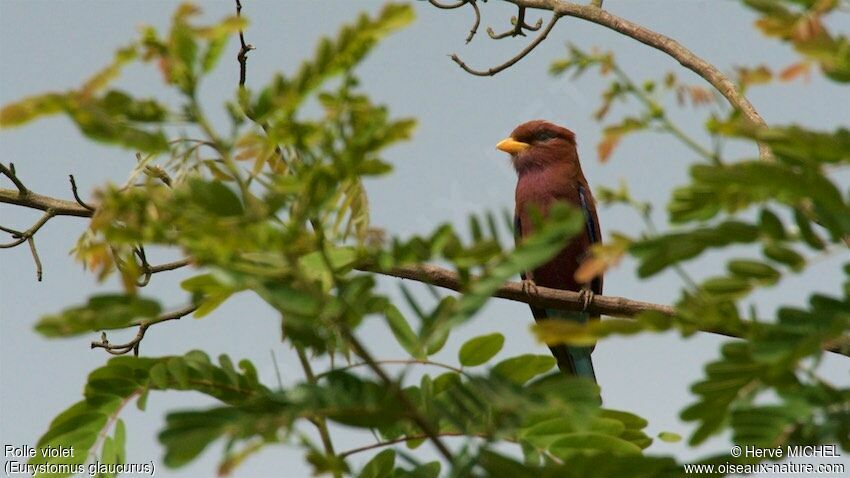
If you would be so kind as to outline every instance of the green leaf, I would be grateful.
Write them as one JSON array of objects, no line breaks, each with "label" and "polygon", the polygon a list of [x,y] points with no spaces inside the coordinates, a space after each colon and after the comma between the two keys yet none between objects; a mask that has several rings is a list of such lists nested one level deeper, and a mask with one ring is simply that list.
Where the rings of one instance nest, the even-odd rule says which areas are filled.
[{"label": "green leaf", "polygon": [[569,459],[576,454],[587,452],[605,452],[620,455],[641,455],[641,448],[634,444],[616,437],[599,433],[587,432],[579,432],[566,435],[551,445],[550,452],[554,455],[564,459]]},{"label": "green leaf", "polygon": [[795,221],[799,228],[800,234],[805,242],[814,249],[819,250],[823,250],[825,247],[825,243],[823,239],[815,233],[811,225],[809,218],[804,214],[800,207],[794,209],[794,213]]},{"label": "green leaf", "polygon": [[193,199],[209,212],[219,217],[238,216],[242,215],[244,211],[242,204],[236,193],[220,181],[206,181],[194,178],[189,181],[189,185]]},{"label": "green leaf", "polygon": [[678,433],[664,431],[658,434],[658,438],[663,441],[669,443],[675,443],[681,441],[682,437]]},{"label": "green leaf", "polygon": [[303,63],[297,73],[290,79],[280,78],[261,93],[253,109],[261,118],[265,112],[287,117],[298,108],[309,95],[331,78],[350,70],[362,60],[379,40],[396,30],[410,23],[414,17],[414,11],[409,5],[391,3],[386,5],[374,19],[363,13],[354,24],[344,26],[333,40],[324,37],[319,43],[312,61]]},{"label": "green leaf", "polygon": [[795,271],[799,271],[804,267],[806,262],[804,257],[791,248],[777,244],[769,244],[764,247],[763,252],[765,256],[775,261],[786,265]]},{"label": "green leaf", "polygon": [[492,373],[500,376],[518,384],[522,384],[534,377],[550,370],[555,366],[555,359],[547,355],[540,355],[526,354],[507,359],[500,362],[493,367]]},{"label": "green leaf", "polygon": [[130,327],[142,320],[154,318],[161,313],[161,307],[156,301],[135,296],[114,294],[116,295],[100,295],[91,297],[86,305],[70,308],[58,314],[43,316],[35,326],[36,331],[47,337],[66,337],[94,331],[109,330]]},{"label": "green leaf", "polygon": [[155,123],[164,121],[168,112],[166,108],[154,100],[150,99],[142,100],[135,99],[125,92],[118,90],[110,90],[106,94],[102,101],[104,112],[117,121],[122,120],[140,122],[151,122]]},{"label": "green leaf", "polygon": [[391,449],[386,449],[375,455],[364,467],[358,476],[358,478],[385,478],[390,477],[394,467],[396,455],[395,451]]},{"label": "green leaf", "polygon": [[461,365],[471,367],[484,364],[497,354],[502,349],[504,342],[504,336],[500,333],[494,333],[477,337],[469,340],[460,347],[459,354],[459,361]]},{"label": "green leaf", "polygon": [[773,267],[765,263],[759,261],[748,259],[737,259],[730,261],[727,265],[728,270],[734,275],[744,279],[751,279],[764,284],[773,284],[777,282],[781,276],[780,272]]},{"label": "green leaf", "polygon": [[418,337],[400,311],[393,305],[389,305],[384,312],[386,322],[399,344],[412,356],[416,358],[423,359],[426,357],[423,351]]},{"label": "green leaf", "polygon": [[[85,398],[70,407],[55,418],[39,440],[37,446],[40,450],[51,446],[74,447],[75,452],[73,457],[52,457],[43,455],[40,451],[28,462],[32,465],[58,463],[82,464],[87,460],[98,437],[105,432],[103,428],[113,421],[125,403],[135,395],[145,394],[150,388],[162,390],[175,388],[177,381],[171,374],[171,369],[180,369],[185,379],[183,384],[190,389],[204,393],[227,403],[239,403],[252,397],[268,393],[267,389],[247,376],[240,376],[238,385],[234,385],[223,371],[211,365],[204,354],[196,351],[181,357],[165,357],[156,359],[132,357],[117,357],[90,373],[84,392]],[[114,436],[107,448],[114,459],[123,461],[126,431],[120,419],[116,425]],[[151,378],[151,372],[158,367],[161,378],[155,382]],[[178,362],[182,362],[181,366],[174,366]]]},{"label": "green leaf", "polygon": [[766,208],[761,211],[759,223],[760,229],[768,236],[776,240],[784,240],[787,236],[785,229],[782,222],[775,213]]},{"label": "green leaf", "polygon": [[748,243],[756,241],[759,237],[759,227],[738,221],[729,220],[712,227],[702,227],[683,232],[674,232],[640,241],[635,241],[630,248],[631,253],[641,261],[638,270],[640,277],[648,277],[654,275],[672,265],[698,256],[709,248],[720,248],[736,243]]},{"label": "green leaf", "polygon": [[58,113],[64,110],[66,102],[66,95],[57,93],[48,93],[40,95],[32,96],[24,99],[17,102],[5,105],[0,112],[0,127],[5,128],[13,127],[22,125],[39,117]]},{"label": "green leaf", "polygon": [[[115,113],[115,106],[97,98],[86,98],[70,97],[65,104],[65,111],[78,127],[84,135],[93,140],[114,144],[148,153],[157,153],[169,150],[168,141],[162,129],[148,130],[139,128],[128,122],[125,113]],[[135,108],[130,114],[153,119],[162,113],[156,109],[161,108],[154,103],[136,103],[131,101]]]},{"label": "green leaf", "polygon": [[217,64],[229,40],[229,36],[221,36],[211,40],[208,44],[201,61],[202,72],[207,73],[213,70]]},{"label": "green leaf", "polygon": [[569,457],[568,462],[561,464],[548,462],[543,466],[525,465],[505,456],[496,453],[490,450],[483,450],[479,455],[477,462],[490,476],[505,476],[515,478],[605,478],[619,476],[639,477],[644,478],[681,476],[684,472],[672,458],[614,454],[607,452],[601,452],[586,454],[576,454]]}]

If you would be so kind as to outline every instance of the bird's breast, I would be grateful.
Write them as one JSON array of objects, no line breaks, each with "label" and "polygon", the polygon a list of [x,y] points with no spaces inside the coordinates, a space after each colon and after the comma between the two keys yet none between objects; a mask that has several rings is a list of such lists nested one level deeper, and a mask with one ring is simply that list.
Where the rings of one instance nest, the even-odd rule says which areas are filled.
[{"label": "bird's breast", "polygon": [[[522,237],[526,237],[534,233],[535,225],[532,211],[536,210],[545,218],[550,207],[557,201],[564,201],[581,208],[578,190],[579,181],[574,176],[549,170],[531,171],[519,176],[516,192],[516,212]],[[585,255],[589,246],[587,234],[578,234],[552,259],[534,270],[533,278],[538,285],[560,289],[577,290],[581,286],[574,281],[574,274]]]},{"label": "bird's breast", "polygon": [[579,205],[577,184],[568,176],[547,170],[528,172],[519,176],[515,197],[518,215],[524,215],[529,206],[534,205],[544,213],[555,201],[565,201]]}]

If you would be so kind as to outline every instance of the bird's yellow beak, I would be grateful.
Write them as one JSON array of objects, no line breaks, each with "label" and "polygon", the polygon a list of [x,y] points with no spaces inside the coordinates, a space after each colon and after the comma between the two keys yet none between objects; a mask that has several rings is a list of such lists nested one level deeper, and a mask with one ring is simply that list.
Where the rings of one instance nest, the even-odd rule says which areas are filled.
[{"label": "bird's yellow beak", "polygon": [[499,142],[496,146],[497,149],[511,154],[516,154],[524,150],[530,146],[528,143],[520,142],[513,139],[509,137]]}]

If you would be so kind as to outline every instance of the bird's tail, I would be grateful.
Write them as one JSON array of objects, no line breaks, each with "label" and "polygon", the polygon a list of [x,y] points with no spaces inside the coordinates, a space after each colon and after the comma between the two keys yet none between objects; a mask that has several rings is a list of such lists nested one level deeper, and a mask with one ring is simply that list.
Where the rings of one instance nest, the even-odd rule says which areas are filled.
[{"label": "bird's tail", "polygon": [[[592,347],[557,345],[549,348],[556,359],[559,368],[565,373],[576,376],[588,378],[596,382],[596,377],[591,357]],[[549,317],[584,323],[588,321],[590,317],[587,312],[569,312],[547,309],[545,314]]]}]

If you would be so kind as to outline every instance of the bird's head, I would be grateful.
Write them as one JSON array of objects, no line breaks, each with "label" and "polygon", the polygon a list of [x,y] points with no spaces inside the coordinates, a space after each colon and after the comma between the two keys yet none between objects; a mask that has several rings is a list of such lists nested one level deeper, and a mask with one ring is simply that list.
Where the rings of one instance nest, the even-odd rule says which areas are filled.
[{"label": "bird's head", "polygon": [[544,120],[534,120],[522,124],[515,128],[508,138],[504,139],[496,145],[497,149],[511,154],[511,158],[515,169],[519,173],[541,168],[560,163],[578,164],[578,159],[576,149],[575,135],[572,131]]}]

